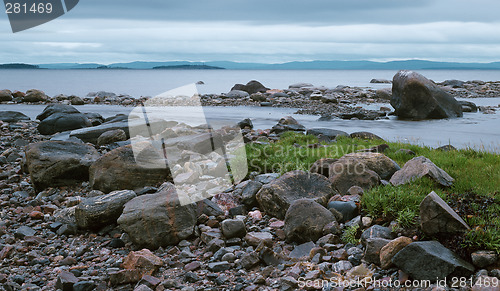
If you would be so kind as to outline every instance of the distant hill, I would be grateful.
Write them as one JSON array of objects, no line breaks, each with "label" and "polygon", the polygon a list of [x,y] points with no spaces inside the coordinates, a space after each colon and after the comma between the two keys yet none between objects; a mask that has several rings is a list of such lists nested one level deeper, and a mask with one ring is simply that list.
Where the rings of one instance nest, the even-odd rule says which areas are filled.
[{"label": "distant hill", "polygon": [[[398,70],[402,69],[415,70],[500,70],[500,62],[482,63],[439,62],[422,60],[405,60],[401,61],[380,62],[368,61],[299,61],[273,64],[259,63],[244,63],[228,61],[195,62],[185,61],[149,62],[143,62],[139,61],[126,63],[115,63],[107,65],[92,63],[67,63],[39,64],[37,68],[52,69],[153,69],[214,69],[247,70]],[[7,64],[5,65],[0,65],[0,68],[15,68],[19,65],[23,68],[36,68],[36,65],[16,64]]]},{"label": "distant hill", "polygon": [[38,65],[34,65],[19,63],[14,63],[10,64],[0,64],[0,69],[39,69],[39,67]]},{"label": "distant hill", "polygon": [[173,66],[161,66],[153,67],[153,69],[172,70],[180,69],[181,70],[215,70],[226,69],[222,67],[203,65],[175,65]]}]

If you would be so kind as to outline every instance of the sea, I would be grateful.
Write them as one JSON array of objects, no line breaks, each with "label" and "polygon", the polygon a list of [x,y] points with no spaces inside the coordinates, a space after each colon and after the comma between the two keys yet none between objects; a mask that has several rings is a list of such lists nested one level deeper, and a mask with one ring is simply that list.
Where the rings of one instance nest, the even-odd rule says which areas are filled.
[{"label": "sea", "polygon": [[[59,94],[86,96],[89,92],[104,91],[130,95],[134,97],[147,96],[154,96],[185,85],[202,81],[204,85],[196,85],[200,93],[217,93],[228,92],[234,84],[257,80],[270,88],[283,89],[294,83],[305,82],[318,86],[333,87],[341,85],[376,88],[390,87],[390,84],[371,84],[370,79],[391,79],[397,71],[387,70],[0,70],[0,89],[6,89],[24,91],[34,88],[42,90],[51,96]],[[458,148],[472,148],[477,150],[500,153],[500,109],[496,114],[464,113],[464,118],[418,121],[405,121],[392,117],[386,120],[344,120],[318,121],[319,116],[311,115],[297,115],[295,108],[275,108],[251,107],[207,107],[203,108],[207,122],[217,124],[233,124],[247,117],[251,118],[256,128],[270,128],[283,116],[291,115],[308,128],[331,128],[351,133],[357,131],[370,131],[389,141],[399,141],[434,147],[450,144]],[[419,70],[418,72],[430,79],[439,82],[449,79],[495,81],[500,80],[500,70]],[[106,117],[121,113],[128,114],[134,109],[129,107],[102,105],[84,105],[77,108],[83,112],[96,112]],[[23,112],[33,119],[44,109],[44,105],[2,104],[0,110],[10,110]],[[468,100],[483,106],[500,106],[500,96],[493,98],[477,98]],[[172,114],[184,116],[187,120],[191,119],[192,108],[176,108]],[[358,104],[368,109],[375,109],[388,104]]]}]

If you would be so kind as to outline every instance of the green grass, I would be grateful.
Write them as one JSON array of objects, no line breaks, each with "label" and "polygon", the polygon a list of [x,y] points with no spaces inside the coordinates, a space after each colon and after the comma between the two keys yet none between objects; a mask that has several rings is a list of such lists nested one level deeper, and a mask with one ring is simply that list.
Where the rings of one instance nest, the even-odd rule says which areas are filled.
[{"label": "green grass", "polygon": [[[449,152],[439,151],[428,147],[397,142],[387,144],[391,147],[385,151],[386,155],[398,163],[401,167],[414,156],[399,152],[398,149],[409,149],[415,152],[417,156],[425,156],[449,174],[455,179],[454,185],[448,188],[442,187],[430,179],[426,178],[420,179],[408,184],[395,187],[389,185],[376,187],[364,193],[362,200],[363,211],[369,216],[386,221],[396,220],[402,227],[411,227],[415,225],[415,219],[418,215],[420,201],[433,190],[447,202],[458,202],[465,193],[474,193],[477,201],[470,203],[470,214],[463,217],[472,229],[466,236],[465,247],[477,249],[482,248],[494,250],[500,253],[500,155],[468,149]],[[276,172],[283,173],[293,170],[308,170],[315,161],[321,158],[337,158],[363,148],[368,148],[381,143],[383,141],[364,140],[341,137],[335,143],[327,144],[325,148],[308,148],[307,144],[314,144],[318,142],[317,137],[289,132],[282,135],[281,141],[267,145],[249,144],[246,149],[249,166],[249,170],[264,173]],[[475,205],[486,199],[494,199],[483,205]]]}]

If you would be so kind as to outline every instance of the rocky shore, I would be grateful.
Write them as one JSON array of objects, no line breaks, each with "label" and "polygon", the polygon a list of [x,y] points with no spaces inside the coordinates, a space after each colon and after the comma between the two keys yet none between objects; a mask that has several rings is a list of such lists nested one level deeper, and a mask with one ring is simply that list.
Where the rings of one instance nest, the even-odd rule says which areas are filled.
[{"label": "rocky shore", "polygon": [[[334,88],[329,88],[306,83],[291,84],[288,89],[271,89],[266,87],[261,83],[254,80],[249,82],[245,85],[237,84],[226,94],[204,94],[200,96],[200,100],[186,105],[198,105],[200,101],[202,106],[245,106],[298,108],[297,114],[306,114],[319,115],[326,119],[338,118],[347,119],[357,119],[372,120],[384,118],[393,111],[389,105],[392,95],[391,80],[372,79],[372,83],[388,84],[387,88],[378,89],[361,87],[352,87],[341,85]],[[127,95],[120,95],[110,92],[92,92],[83,97],[73,95],[69,96],[62,94],[51,97],[39,90],[34,89],[26,92],[0,90],[0,103],[57,104],[79,105],[94,104],[132,106],[139,106],[152,98],[150,97],[134,97]],[[487,98],[500,96],[500,81],[494,81],[487,82],[476,80],[471,81],[447,80],[435,85],[440,89],[456,98]],[[478,110],[486,114],[494,114],[497,107],[478,107],[470,101],[463,112],[474,112]],[[382,104],[378,110],[367,110],[362,107],[367,104]]]},{"label": "rocky shore", "polygon": [[[23,96],[19,92],[9,93],[16,101],[49,104],[34,122],[20,112],[0,111],[0,286],[5,290],[357,290],[498,290],[500,275],[498,253],[483,246],[469,254],[450,239],[471,230],[459,208],[448,204],[432,190],[420,202],[417,223],[405,225],[403,220],[384,221],[381,217],[369,216],[361,201],[367,191],[381,187],[401,187],[426,178],[433,189],[446,189],[459,182],[437,163],[408,149],[400,149],[397,154],[409,157],[405,163],[398,163],[384,154],[390,145],[370,132],[349,133],[332,129],[304,127],[291,117],[284,117],[271,129],[254,129],[250,119],[206,133],[207,125],[193,126],[162,120],[148,120],[149,126],[165,129],[157,135],[170,141],[183,150],[174,159],[183,165],[172,169],[140,167],[137,157],[152,157],[157,153],[145,141],[136,156],[130,139],[135,127],[143,126],[123,114],[104,119],[97,114],[81,113],[78,108],[65,103],[95,103],[97,98],[58,98],[57,104],[40,91],[32,90]],[[211,154],[212,162],[200,155],[224,142],[229,143],[240,132],[247,147],[277,145],[291,132],[299,134],[293,149],[321,149],[346,139],[369,143],[373,147],[357,148],[336,158],[326,156],[307,165],[308,170],[274,171],[252,171],[239,182],[195,203],[183,205],[173,183],[199,178],[205,188],[213,179],[210,173],[228,167],[223,155]],[[376,100],[376,92],[357,88],[344,88],[340,91],[314,88],[306,84],[296,85],[295,89],[272,92],[255,82],[233,88],[249,95],[236,98],[202,96],[202,102],[232,102],[270,102],[272,106],[289,106],[295,98],[310,104],[328,104],[342,108],[354,100]],[[124,104],[117,100],[99,99],[108,104],[136,105],[142,100],[128,99],[132,104]],[[316,137],[317,143],[300,142],[303,133]],[[449,92],[472,92],[466,83]],[[455,150],[451,145],[437,150],[446,152]],[[496,204],[495,200],[484,200],[481,205]],[[435,86],[424,81],[422,86]],[[258,90],[251,94],[243,90]]]}]

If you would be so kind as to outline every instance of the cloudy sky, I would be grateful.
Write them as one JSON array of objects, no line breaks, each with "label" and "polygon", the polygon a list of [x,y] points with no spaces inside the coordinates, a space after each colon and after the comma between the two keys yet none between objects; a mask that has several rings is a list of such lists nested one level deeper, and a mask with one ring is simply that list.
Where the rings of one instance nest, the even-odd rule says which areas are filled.
[{"label": "cloudy sky", "polygon": [[79,62],[94,62],[107,64],[116,62],[188,60],[195,61],[227,60],[245,62],[265,62],[270,63],[309,60],[369,60],[382,61],[408,59],[422,59],[442,61],[481,62],[500,61],[500,2],[492,0],[269,0],[189,0],[183,1],[161,0],[82,0],[72,11],[53,21],[29,30],[13,34],[6,14],[0,15],[0,63],[22,62],[30,63]]}]

